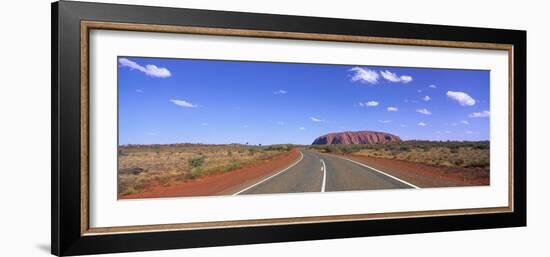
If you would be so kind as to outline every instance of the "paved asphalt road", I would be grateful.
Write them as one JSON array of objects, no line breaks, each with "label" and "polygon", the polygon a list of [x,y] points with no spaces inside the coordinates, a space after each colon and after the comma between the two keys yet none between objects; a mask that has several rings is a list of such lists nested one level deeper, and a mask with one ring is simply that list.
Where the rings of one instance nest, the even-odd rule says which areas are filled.
[{"label": "paved asphalt road", "polygon": [[302,158],[287,168],[242,189],[234,194],[261,194],[284,193],[311,192],[341,191],[354,190],[391,189],[406,188],[417,188],[416,186],[387,174],[361,164],[354,161],[335,156],[328,155],[306,150],[301,150]]}]

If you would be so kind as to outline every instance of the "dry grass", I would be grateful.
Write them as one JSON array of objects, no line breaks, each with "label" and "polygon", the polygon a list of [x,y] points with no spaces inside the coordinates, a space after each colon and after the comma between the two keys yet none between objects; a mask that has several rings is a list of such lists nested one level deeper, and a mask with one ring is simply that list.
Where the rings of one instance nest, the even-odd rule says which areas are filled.
[{"label": "dry grass", "polygon": [[293,146],[286,145],[258,147],[235,144],[221,145],[176,144],[170,145],[135,145],[119,147],[118,172],[118,194],[123,195],[139,193],[155,183],[167,185],[181,181],[194,179],[206,175],[230,171],[251,163],[269,159],[275,155],[290,150]]},{"label": "dry grass", "polygon": [[488,141],[472,142],[440,142],[418,141],[407,141],[395,144],[375,145],[341,145],[319,146],[311,146],[316,150],[324,152],[333,152],[337,153],[358,155],[391,159],[401,160],[438,166],[449,167],[460,167],[489,169],[490,165],[490,146]]},{"label": "dry grass", "polygon": [[420,148],[414,148],[408,151],[395,152],[385,149],[378,150],[370,149],[365,149],[353,154],[355,155],[359,155],[409,161],[419,163],[423,163],[437,166],[454,167],[470,167],[489,168],[489,150],[476,149],[469,147],[461,147],[454,151],[451,149],[444,147],[435,147],[427,150]]}]

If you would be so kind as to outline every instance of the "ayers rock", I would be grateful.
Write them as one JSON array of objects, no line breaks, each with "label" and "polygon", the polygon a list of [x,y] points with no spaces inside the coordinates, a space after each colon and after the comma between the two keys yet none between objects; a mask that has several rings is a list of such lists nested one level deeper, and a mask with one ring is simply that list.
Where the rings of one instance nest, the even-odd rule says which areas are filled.
[{"label": "ayers rock", "polygon": [[313,145],[338,144],[383,144],[395,142],[400,142],[401,140],[398,136],[383,132],[367,131],[349,131],[345,132],[340,132],[330,133],[319,137],[314,140]]}]

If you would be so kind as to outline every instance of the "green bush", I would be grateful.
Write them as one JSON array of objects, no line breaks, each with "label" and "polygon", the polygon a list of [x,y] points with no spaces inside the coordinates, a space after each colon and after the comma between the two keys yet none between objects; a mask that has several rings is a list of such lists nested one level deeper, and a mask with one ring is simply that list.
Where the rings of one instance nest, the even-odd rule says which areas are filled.
[{"label": "green bush", "polygon": [[485,149],[489,149],[489,144],[476,144],[474,147],[474,149],[485,150]]},{"label": "green bush", "polygon": [[292,147],[291,145],[284,144],[282,145],[272,145],[265,147],[265,150],[268,151],[289,151],[293,148]]},{"label": "green bush", "polygon": [[188,161],[189,166],[191,166],[193,168],[197,168],[202,166],[203,165],[206,158],[205,156],[201,156],[199,157],[193,158],[189,160]]},{"label": "green bush", "polygon": [[406,152],[411,150],[411,146],[409,145],[401,145],[399,148],[400,151],[402,151]]},{"label": "green bush", "polygon": [[241,167],[241,163],[236,161],[234,161],[224,166],[219,170],[222,172],[227,172]]},{"label": "green bush", "polygon": [[482,168],[489,167],[490,165],[489,161],[488,160],[486,161],[475,161],[468,164],[467,167],[474,168]]},{"label": "green bush", "polygon": [[191,174],[193,178],[202,176],[203,174],[203,169],[200,167],[196,167],[191,170]]}]

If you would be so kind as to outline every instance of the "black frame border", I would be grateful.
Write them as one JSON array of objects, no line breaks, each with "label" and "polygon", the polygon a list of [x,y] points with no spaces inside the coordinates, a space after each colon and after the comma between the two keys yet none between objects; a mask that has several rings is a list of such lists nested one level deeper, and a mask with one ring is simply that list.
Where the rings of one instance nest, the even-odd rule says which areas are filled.
[{"label": "black frame border", "polygon": [[[52,130],[51,195],[52,199],[51,214],[51,253],[57,255],[74,255],[121,252],[264,243],[418,233],[526,226],[526,31],[448,26],[325,18],[202,10],[64,1],[52,3],[51,10],[51,50]],[[414,39],[510,44],[514,46],[513,57],[513,126],[514,212],[504,213],[463,215],[319,223],[187,230],[81,236],[80,219],[80,20],[223,28],[328,34]]]}]

